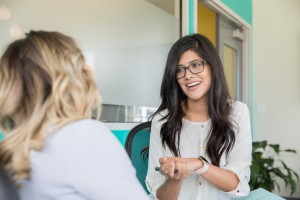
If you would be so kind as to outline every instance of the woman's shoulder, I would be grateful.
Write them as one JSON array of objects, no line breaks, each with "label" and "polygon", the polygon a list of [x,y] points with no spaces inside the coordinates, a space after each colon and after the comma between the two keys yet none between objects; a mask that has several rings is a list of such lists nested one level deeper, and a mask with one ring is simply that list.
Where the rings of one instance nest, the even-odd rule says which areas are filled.
[{"label": "woman's shoulder", "polygon": [[169,112],[167,111],[169,110],[165,109],[159,112],[155,115],[154,116],[152,120],[152,122],[156,122],[163,121],[162,119],[167,116]]},{"label": "woman's shoulder", "polygon": [[233,101],[231,102],[232,110],[232,115],[236,118],[242,117],[243,116],[249,113],[249,111],[248,106],[244,103],[240,101]]},{"label": "woman's shoulder", "polygon": [[[108,128],[104,123],[96,120],[88,119],[83,119],[81,120],[77,120],[69,123],[60,130],[56,135],[60,137],[60,139],[64,141],[69,144],[69,148],[72,149],[81,147],[87,149],[99,149],[97,150],[106,149],[110,149],[110,146],[119,145],[118,139],[114,135]],[[88,145],[89,147],[85,146]]]},{"label": "woman's shoulder", "polygon": [[80,120],[77,120],[72,122],[66,125],[69,126],[76,127],[77,130],[81,130],[83,129],[87,131],[91,131],[95,130],[99,131],[107,131],[108,129],[104,123],[103,122],[92,119],[84,119]]},{"label": "woman's shoulder", "polygon": [[231,105],[234,111],[239,112],[243,111],[248,110],[248,106],[244,103],[240,101],[238,101],[232,100],[231,103]]},{"label": "woman's shoulder", "polygon": [[76,121],[72,122],[74,123],[78,123],[76,124],[83,126],[88,126],[92,128],[100,128],[107,129],[106,125],[102,122],[97,120],[91,119],[84,119]]},{"label": "woman's shoulder", "polygon": [[168,110],[166,109],[164,110],[163,110],[154,115],[154,116],[151,121],[151,128],[152,132],[154,130],[160,130],[161,126],[167,121],[167,118],[164,117],[167,117],[168,113]]},{"label": "woman's shoulder", "polygon": [[90,119],[80,119],[82,120],[78,120],[70,122],[61,127],[58,131],[59,135],[63,135],[66,137],[83,137],[87,138],[103,137],[103,135],[108,135],[111,133],[104,123],[96,120]]}]

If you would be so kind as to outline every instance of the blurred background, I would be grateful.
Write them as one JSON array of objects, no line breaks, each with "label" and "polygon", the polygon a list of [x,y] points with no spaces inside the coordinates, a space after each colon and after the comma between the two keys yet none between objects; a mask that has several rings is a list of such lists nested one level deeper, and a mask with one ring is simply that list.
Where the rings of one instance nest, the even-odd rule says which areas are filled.
[{"label": "blurred background", "polygon": [[[232,98],[246,103],[250,109],[253,140],[257,141],[266,140],[270,143],[279,144],[282,149],[294,149],[299,153],[295,154],[282,152],[279,157],[293,170],[300,174],[300,31],[300,0],[142,0],[87,0],[83,1],[61,0],[0,0],[0,50],[2,54],[9,42],[21,37],[30,30],[38,30],[59,31],[75,38],[84,52],[88,64],[93,68],[97,83],[104,100],[102,119],[119,139],[123,144],[130,129],[137,124],[144,121],[156,110],[160,102],[159,93],[162,76],[167,54],[172,44],[183,35],[194,33],[202,33],[211,39],[217,48],[223,62],[227,80]],[[274,189],[274,192],[282,196],[289,196],[291,189],[285,189],[285,183],[279,180],[281,190]],[[293,198],[300,199],[300,186],[298,181]]]}]

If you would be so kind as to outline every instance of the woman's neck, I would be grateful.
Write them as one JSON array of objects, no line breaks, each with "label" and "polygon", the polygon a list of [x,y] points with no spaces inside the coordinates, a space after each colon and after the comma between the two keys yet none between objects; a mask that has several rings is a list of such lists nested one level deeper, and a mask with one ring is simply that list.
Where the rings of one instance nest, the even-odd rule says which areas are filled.
[{"label": "woman's neck", "polygon": [[207,101],[195,101],[187,100],[184,110],[185,114],[185,118],[190,121],[199,122],[204,122],[209,120],[208,105]]}]

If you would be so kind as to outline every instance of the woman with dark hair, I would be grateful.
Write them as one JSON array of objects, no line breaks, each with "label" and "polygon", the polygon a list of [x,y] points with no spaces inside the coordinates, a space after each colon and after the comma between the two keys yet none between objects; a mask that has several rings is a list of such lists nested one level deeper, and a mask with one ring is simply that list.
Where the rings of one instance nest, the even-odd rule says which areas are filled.
[{"label": "woman with dark hair", "polygon": [[149,165],[146,180],[148,189],[153,197],[162,200],[168,199],[189,200],[202,199],[218,200],[246,196],[249,192],[249,186],[252,145],[249,112],[246,105],[238,101],[231,100],[229,94],[221,61],[215,48],[207,38],[199,34],[195,34],[179,39],[172,47],[168,56],[161,87],[161,93],[162,103],[153,116],[152,122],[149,155]]}]

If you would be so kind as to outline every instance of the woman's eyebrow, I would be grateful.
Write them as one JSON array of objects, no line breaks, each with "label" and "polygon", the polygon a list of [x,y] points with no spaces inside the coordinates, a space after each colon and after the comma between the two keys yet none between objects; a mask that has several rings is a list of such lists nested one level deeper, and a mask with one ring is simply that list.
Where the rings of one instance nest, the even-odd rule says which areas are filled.
[{"label": "woman's eyebrow", "polygon": [[[189,60],[188,65],[196,61],[200,61],[200,62],[204,60],[196,59],[191,61],[190,62]],[[177,66],[181,66],[185,67],[186,66],[182,64],[178,64]]]}]

